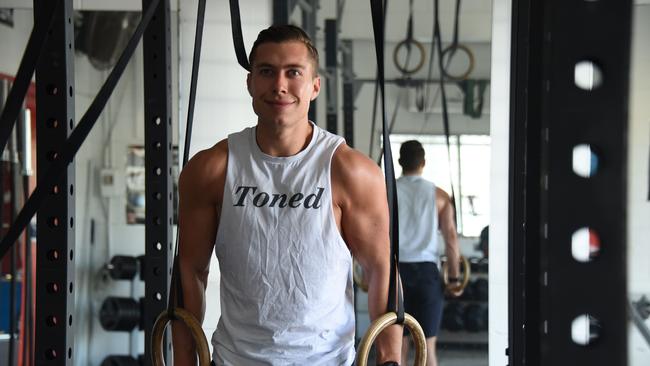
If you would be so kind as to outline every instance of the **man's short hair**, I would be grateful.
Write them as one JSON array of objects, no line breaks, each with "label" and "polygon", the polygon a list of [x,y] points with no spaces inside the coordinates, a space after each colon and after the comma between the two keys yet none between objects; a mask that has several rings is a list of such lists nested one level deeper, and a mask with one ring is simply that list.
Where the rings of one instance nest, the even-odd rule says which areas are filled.
[{"label": "man's short hair", "polygon": [[425,153],[423,147],[419,141],[415,140],[410,140],[403,143],[400,148],[400,156],[398,161],[404,171],[411,171],[415,170],[421,166],[424,161]]},{"label": "man's short hair", "polygon": [[299,27],[292,25],[272,25],[259,33],[257,38],[253,45],[249,55],[249,62],[251,66],[254,64],[256,50],[261,44],[268,43],[299,42],[304,44],[308,51],[309,56],[311,60],[314,71],[313,76],[318,75],[319,63],[319,57],[318,52],[309,36]]}]

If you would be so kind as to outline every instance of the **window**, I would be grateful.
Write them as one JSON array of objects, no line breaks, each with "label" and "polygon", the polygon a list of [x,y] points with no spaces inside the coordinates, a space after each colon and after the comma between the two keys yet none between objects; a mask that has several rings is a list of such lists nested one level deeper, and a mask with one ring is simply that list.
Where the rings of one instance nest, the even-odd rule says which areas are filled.
[{"label": "window", "polygon": [[401,167],[398,162],[400,146],[402,142],[415,139],[421,142],[425,150],[426,163],[422,177],[432,181],[451,196],[451,179],[453,184],[455,196],[458,231],[461,235],[471,237],[478,237],[482,229],[489,224],[489,215],[490,137],[485,135],[458,135],[450,136],[450,147],[451,157],[448,157],[446,142],[444,136],[436,135],[391,135],[391,143],[396,177],[401,176]]}]

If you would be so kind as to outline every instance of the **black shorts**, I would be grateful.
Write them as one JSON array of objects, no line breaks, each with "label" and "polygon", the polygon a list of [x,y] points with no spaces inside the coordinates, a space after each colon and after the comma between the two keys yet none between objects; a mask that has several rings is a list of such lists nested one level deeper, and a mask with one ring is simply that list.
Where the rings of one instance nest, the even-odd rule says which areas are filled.
[{"label": "black shorts", "polygon": [[[432,262],[421,262],[409,263],[403,262],[399,264],[399,270],[403,287],[404,299],[404,307],[405,311],[414,317],[420,324],[427,338],[436,336],[440,328],[441,320],[443,311],[444,301],[440,274],[436,264]],[[405,336],[408,335],[408,331],[405,327]]]}]

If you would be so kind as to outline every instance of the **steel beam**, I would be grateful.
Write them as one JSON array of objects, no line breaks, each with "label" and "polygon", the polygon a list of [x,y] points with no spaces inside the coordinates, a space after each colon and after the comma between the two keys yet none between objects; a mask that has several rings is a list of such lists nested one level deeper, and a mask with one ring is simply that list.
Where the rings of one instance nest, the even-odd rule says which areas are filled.
[{"label": "steel beam", "polygon": [[[144,270],[145,292],[143,318],[145,333],[145,365],[151,365],[151,347],[150,342],[154,321],[161,312],[166,309],[173,257],[172,214],[173,216],[172,149],[171,70],[170,0],[162,0],[159,5],[143,37],[144,93],[145,106],[144,111],[145,133],[145,193],[146,197],[145,220],[145,257]],[[171,348],[171,337],[165,337],[164,348],[166,354]],[[142,0],[142,7],[146,9],[152,0]]]},{"label": "steel beam", "polygon": [[[74,266],[75,244],[74,214],[75,174],[74,164],[70,164],[67,171],[51,190],[51,194],[38,211],[37,222],[37,265],[35,338],[34,363],[38,365],[73,365],[75,321],[74,316]],[[37,161],[37,171],[45,172],[59,156],[61,148],[74,127],[75,120],[74,87],[74,45],[73,0],[62,0],[64,5],[58,8],[42,55],[36,66],[36,99],[38,106],[36,111]],[[56,1],[34,1],[34,23],[47,21],[55,6]],[[44,175],[40,173],[37,177],[39,185]]]},{"label": "steel beam", "polygon": [[[511,98],[511,174],[509,251],[510,273],[509,365],[627,365],[626,252],[626,199],[627,155],[626,144],[630,53],[631,1],[566,3],[558,0],[546,1],[525,0],[513,3],[513,40]],[[572,235],[582,227],[590,227],[598,237],[601,249],[592,261],[580,262],[572,256]],[[589,144],[600,161],[593,176],[585,178],[573,172],[573,149],[580,144]],[[583,61],[592,62],[603,74],[603,84],[582,90],[576,83],[576,66]],[[592,337],[585,345],[572,337],[572,323],[583,314],[594,320],[590,327]]]}]

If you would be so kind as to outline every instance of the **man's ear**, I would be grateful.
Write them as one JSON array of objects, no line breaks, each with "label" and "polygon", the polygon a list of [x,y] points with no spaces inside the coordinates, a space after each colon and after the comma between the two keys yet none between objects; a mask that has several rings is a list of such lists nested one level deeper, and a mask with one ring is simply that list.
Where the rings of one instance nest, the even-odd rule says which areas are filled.
[{"label": "man's ear", "polygon": [[251,73],[248,73],[247,76],[246,80],[247,88],[249,94],[252,98],[251,85]]},{"label": "man's ear", "polygon": [[313,89],[311,97],[312,102],[318,95],[319,95],[321,86],[321,80],[320,76],[316,76],[313,80]]}]

